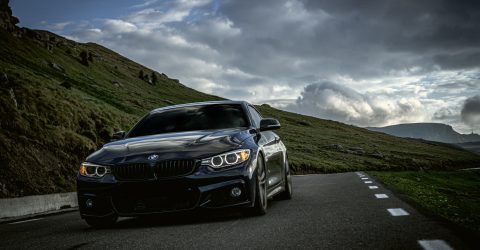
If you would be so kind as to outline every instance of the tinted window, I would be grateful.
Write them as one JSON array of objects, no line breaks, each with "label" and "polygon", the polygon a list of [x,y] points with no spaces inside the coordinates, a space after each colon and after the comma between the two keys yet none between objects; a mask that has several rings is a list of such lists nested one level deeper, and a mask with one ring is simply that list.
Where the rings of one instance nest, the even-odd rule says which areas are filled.
[{"label": "tinted window", "polygon": [[260,114],[256,111],[256,109],[251,106],[248,106],[249,110],[250,113],[254,123],[255,127],[257,127],[257,129],[260,125],[260,121],[262,118]]},{"label": "tinted window", "polygon": [[167,110],[157,113],[152,114],[143,119],[129,134],[129,137],[141,136],[165,133],[176,132],[217,129],[243,127],[247,127],[247,120],[242,108],[240,105],[206,105],[204,106],[193,106]]}]

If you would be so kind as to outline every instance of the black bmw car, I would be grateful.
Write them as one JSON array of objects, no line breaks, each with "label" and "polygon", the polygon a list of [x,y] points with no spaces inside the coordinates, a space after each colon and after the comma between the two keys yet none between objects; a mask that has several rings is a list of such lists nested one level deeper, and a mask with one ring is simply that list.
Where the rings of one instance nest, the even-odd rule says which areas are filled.
[{"label": "black bmw car", "polygon": [[114,134],[114,140],[89,156],[81,166],[77,178],[78,203],[81,215],[90,226],[101,227],[112,225],[120,215],[130,217],[152,214],[199,209],[214,209],[230,207],[240,207],[259,215],[266,214],[268,198],[278,195],[282,198],[289,199],[293,196],[287,151],[279,136],[271,130],[280,129],[280,122],[271,118],[263,118],[257,110],[247,102],[235,101],[217,101],[185,104],[159,108],[148,113],[128,132],[118,132]]}]

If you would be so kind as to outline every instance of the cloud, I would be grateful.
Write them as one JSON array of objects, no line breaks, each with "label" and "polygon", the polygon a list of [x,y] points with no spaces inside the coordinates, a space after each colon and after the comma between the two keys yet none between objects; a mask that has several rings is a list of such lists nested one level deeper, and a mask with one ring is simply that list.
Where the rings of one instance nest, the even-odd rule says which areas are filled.
[{"label": "cloud", "polygon": [[[185,84],[202,91],[232,99],[245,99],[254,103],[267,102],[278,107],[289,108],[313,115],[360,125],[379,125],[410,121],[442,121],[461,127],[460,114],[461,101],[480,92],[480,1],[429,0],[419,1],[347,0],[337,1],[315,0],[251,0],[233,1],[201,0],[191,1],[183,0],[157,1],[153,0],[132,6],[126,15],[82,23],[75,29],[73,23],[66,26],[64,34],[77,40],[97,42],[147,66],[179,79]],[[458,115],[449,114],[448,110],[453,111]]]},{"label": "cloud", "polygon": [[463,122],[468,125],[473,129],[476,128],[480,128],[480,95],[477,95],[466,99],[463,105],[461,112],[461,117]]},{"label": "cloud", "polygon": [[158,0],[150,0],[146,1],[140,4],[137,4],[130,7],[133,9],[138,9],[148,7],[158,2]]},{"label": "cloud", "polygon": [[451,108],[447,107],[445,107],[438,109],[433,115],[433,119],[442,121],[445,120],[455,120],[459,118],[458,112],[457,112]]},{"label": "cloud", "polygon": [[262,100],[257,104],[261,104],[266,103],[276,108],[281,109],[288,109],[291,105],[295,104],[296,99],[269,99],[267,100]]},{"label": "cloud", "polygon": [[416,121],[422,113],[423,109],[423,105],[417,100],[413,98],[401,98],[397,100],[393,100],[385,96],[362,94],[348,87],[329,82],[322,82],[306,86],[300,97],[297,99],[295,104],[290,105],[285,109],[322,118],[335,120],[362,126],[376,126],[394,123]]},{"label": "cloud", "polygon": [[134,24],[121,20],[113,19],[109,19],[104,22],[104,26],[103,27],[104,31],[111,33],[126,33],[135,31],[138,29]]},{"label": "cloud", "polygon": [[44,22],[43,25],[45,25],[49,30],[58,31],[56,32],[63,30],[68,26],[72,24],[72,22],[62,22],[49,24],[46,22]]},{"label": "cloud", "polygon": [[[423,1],[419,2],[405,1],[370,1],[366,2],[350,1],[247,1],[231,1],[221,5],[220,9],[236,26],[249,31],[244,33],[243,41],[252,41],[252,43],[243,43],[251,49],[244,55],[245,61],[252,61],[250,57],[271,58],[273,53],[288,54],[291,63],[284,64],[284,60],[259,61],[255,64],[245,64],[247,70],[265,70],[270,66],[289,74],[299,74],[316,69],[321,75],[342,74],[349,75],[355,78],[378,76],[402,71],[407,68],[419,67],[426,71],[434,70],[446,52],[455,55],[467,48],[480,48],[480,9],[477,3],[463,1],[461,5],[448,1]],[[462,67],[463,60],[459,60],[459,66],[453,59],[443,65],[453,68]],[[284,69],[292,64],[297,60],[301,66],[293,72]],[[263,43],[268,44],[268,49],[263,48]],[[298,13],[292,18],[291,12]]]},{"label": "cloud", "polygon": [[[154,30],[160,26],[164,24],[175,22],[181,22],[191,15],[194,10],[210,3],[213,0],[179,0],[175,1],[148,1],[144,3],[143,7],[148,7],[133,13],[126,18],[129,22],[135,23],[141,26],[146,29]],[[142,6],[137,5],[136,8],[141,8]]]}]

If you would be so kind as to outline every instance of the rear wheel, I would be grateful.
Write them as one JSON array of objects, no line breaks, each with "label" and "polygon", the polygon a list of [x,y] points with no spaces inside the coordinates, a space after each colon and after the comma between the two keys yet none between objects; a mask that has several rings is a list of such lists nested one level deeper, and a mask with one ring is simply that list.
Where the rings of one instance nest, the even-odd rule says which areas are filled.
[{"label": "rear wheel", "polygon": [[119,217],[115,214],[104,217],[98,217],[100,218],[94,217],[89,217],[85,218],[86,223],[92,227],[97,228],[107,228],[113,226],[116,222],[118,218]]},{"label": "rear wheel", "polygon": [[292,180],[289,167],[288,158],[285,163],[285,169],[284,186],[284,190],[279,196],[280,199],[287,200],[292,199],[293,192],[292,185]]},{"label": "rear wheel", "polygon": [[267,195],[267,176],[266,172],[265,165],[261,156],[259,156],[258,159],[257,164],[256,185],[255,204],[252,210],[253,214],[256,215],[262,215],[266,214],[268,203],[267,205],[268,200]]}]

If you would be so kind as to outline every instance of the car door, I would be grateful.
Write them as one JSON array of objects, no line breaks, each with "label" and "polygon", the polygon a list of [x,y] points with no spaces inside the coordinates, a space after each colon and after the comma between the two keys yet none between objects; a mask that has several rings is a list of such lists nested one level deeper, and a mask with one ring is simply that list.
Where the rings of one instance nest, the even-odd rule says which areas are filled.
[{"label": "car door", "polygon": [[[282,180],[283,156],[283,152],[280,145],[280,139],[278,135],[271,131],[261,131],[260,134],[264,143],[263,145],[263,149],[265,156],[265,160],[267,168],[268,186],[269,188],[274,187],[279,184]],[[262,117],[258,111],[254,107],[249,105],[248,109],[254,124],[257,129],[260,127],[260,121]]]}]

